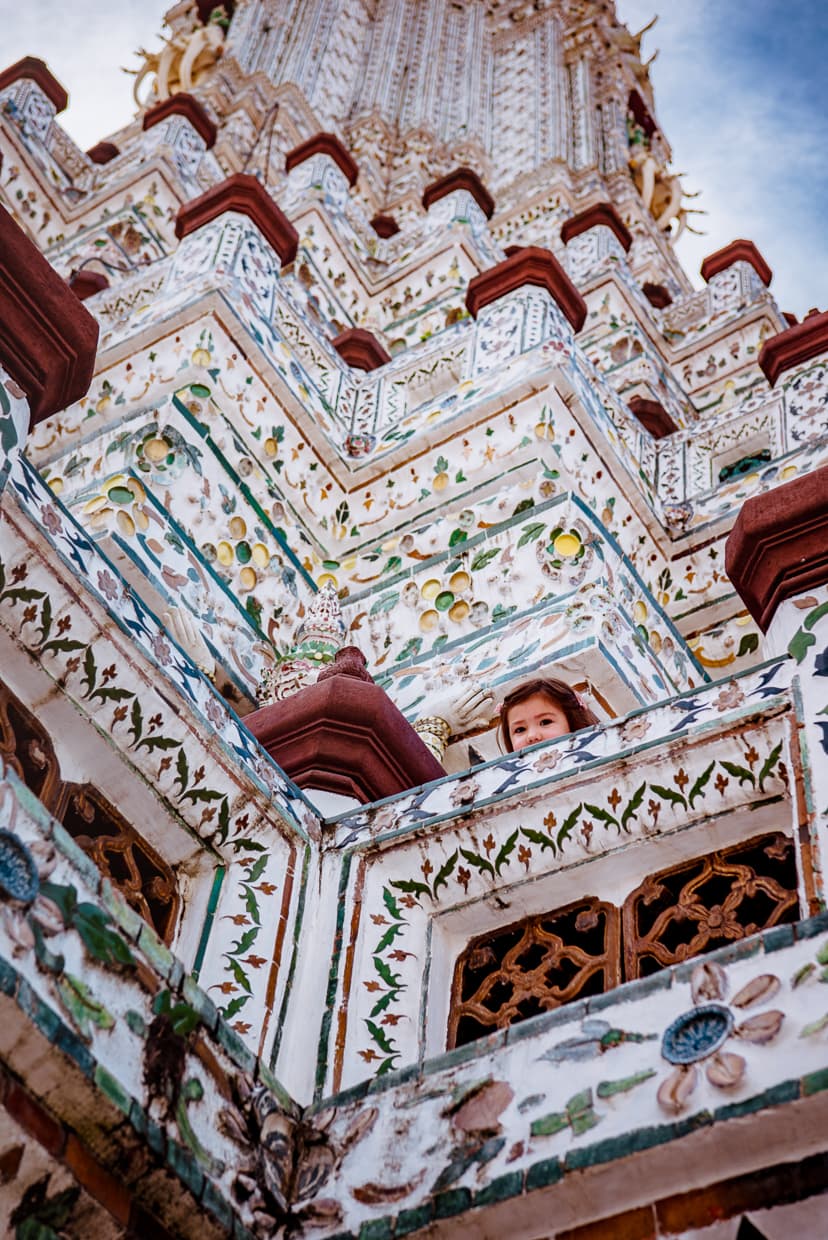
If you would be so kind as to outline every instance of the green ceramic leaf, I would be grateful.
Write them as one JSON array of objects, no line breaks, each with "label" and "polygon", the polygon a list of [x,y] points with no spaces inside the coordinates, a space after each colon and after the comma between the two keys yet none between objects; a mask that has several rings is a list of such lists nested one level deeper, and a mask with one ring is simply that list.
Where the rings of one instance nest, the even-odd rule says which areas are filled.
[{"label": "green ceramic leaf", "polygon": [[781,741],[772,751],[761,768],[758,779],[758,786],[760,791],[763,791],[764,780],[771,774],[781,754],[782,748]]},{"label": "green ceramic leaf", "polygon": [[432,893],[435,899],[440,886],[447,886],[449,877],[455,868],[458,858],[458,852],[455,850],[440,869],[435,878],[432,889]]},{"label": "green ceramic leaf", "polygon": [[748,783],[752,786],[756,786],[756,779],[752,772],[744,766],[726,761],[722,761],[720,764],[729,774],[738,779],[740,787],[742,783]]},{"label": "green ceramic leaf", "polygon": [[693,785],[688,798],[689,806],[693,809],[695,799],[703,794],[703,792],[715,767],[715,762],[711,762],[704,772],[697,778]]},{"label": "green ceramic leaf", "polygon": [[63,1003],[83,1037],[87,1040],[91,1038],[93,1028],[110,1029],[116,1024],[114,1018],[108,1010],[94,998],[88,986],[79,979],[69,974],[64,974],[55,983]]},{"label": "green ceramic leaf", "polygon": [[77,908],[73,916],[72,923],[77,930],[91,956],[102,963],[113,966],[120,965],[131,965],[135,963],[133,955],[124,940],[116,933],[109,929],[110,917],[91,903],[81,903]]},{"label": "green ceramic leaf", "polygon": [[816,965],[811,962],[808,962],[797,970],[793,976],[791,982],[792,988],[796,988],[815,972]]},{"label": "green ceramic leaf", "polygon": [[687,809],[687,804],[684,797],[674,790],[665,787],[661,785],[651,784],[650,787],[653,792],[662,799],[666,800],[675,805],[677,804],[682,806],[682,808]]},{"label": "green ceramic leaf", "polygon": [[597,1086],[596,1091],[598,1098],[608,1098],[620,1093],[626,1092],[656,1075],[655,1069],[648,1069],[614,1081],[602,1081]]},{"label": "green ceramic leaf", "polygon": [[624,830],[628,830],[628,823],[632,820],[637,818],[637,811],[640,807],[646,790],[646,783],[642,783],[636,791],[624,810],[621,817],[621,825]]},{"label": "green ceramic leaf", "polygon": [[491,547],[477,554],[471,564],[471,571],[476,571],[483,568],[495,558],[503,548],[497,547]]},{"label": "green ceramic leaf", "polygon": [[803,623],[805,628],[810,631],[820,619],[828,613],[828,602],[824,602],[808,614],[805,618]]},{"label": "green ceramic leaf", "polygon": [[811,633],[807,633],[804,629],[800,628],[791,641],[788,647],[788,653],[796,660],[797,664],[801,664],[804,660],[810,647],[816,644],[816,639]]},{"label": "green ceramic leaf", "polygon": [[532,1137],[553,1135],[563,1130],[569,1126],[569,1119],[565,1112],[553,1112],[532,1122],[529,1130]]},{"label": "green ceramic leaf", "polygon": [[737,657],[741,657],[753,653],[759,649],[759,638],[757,633],[747,633],[742,636],[737,653]]}]

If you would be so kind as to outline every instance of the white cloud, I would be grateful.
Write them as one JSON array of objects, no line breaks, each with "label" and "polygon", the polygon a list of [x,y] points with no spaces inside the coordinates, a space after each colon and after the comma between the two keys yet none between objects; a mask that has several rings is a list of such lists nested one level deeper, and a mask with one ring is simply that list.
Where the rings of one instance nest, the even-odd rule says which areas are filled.
[{"label": "white cloud", "polygon": [[163,16],[170,6],[169,0],[146,0],[139,5],[118,3],[111,0],[79,0],[68,6],[55,0],[22,0],[4,18],[1,68],[29,54],[44,60],[69,94],[69,105],[59,121],[84,150],[129,122],[136,112],[132,97],[132,80],[120,67],[136,67],[140,63],[134,54],[140,46],[158,49]]}]

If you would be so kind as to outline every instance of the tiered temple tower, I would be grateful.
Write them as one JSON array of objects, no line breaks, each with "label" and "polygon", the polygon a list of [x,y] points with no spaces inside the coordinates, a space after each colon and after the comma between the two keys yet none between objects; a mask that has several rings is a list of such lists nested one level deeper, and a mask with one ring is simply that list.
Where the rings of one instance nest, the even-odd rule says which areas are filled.
[{"label": "tiered temple tower", "polygon": [[[83,153],[59,125],[67,91],[34,56],[0,72],[0,1201],[7,1234],[46,1236],[556,1237],[560,1240],[827,1234],[828,938],[822,852],[828,845],[828,312],[795,323],[775,305],[769,267],[749,239],[709,256],[696,292],[675,256],[674,241],[693,216],[663,135],[640,45],[605,0],[224,0],[171,7],[162,52],[143,57],[134,122]],[[451,735],[441,765],[412,724],[477,684],[497,695],[540,673],[568,679],[600,719],[600,726],[504,756],[493,715]]]}]

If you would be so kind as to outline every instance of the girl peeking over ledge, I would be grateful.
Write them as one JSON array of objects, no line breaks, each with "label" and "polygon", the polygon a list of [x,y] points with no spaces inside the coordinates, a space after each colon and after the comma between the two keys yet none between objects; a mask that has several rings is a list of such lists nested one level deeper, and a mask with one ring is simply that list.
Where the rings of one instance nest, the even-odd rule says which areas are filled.
[{"label": "girl peeking over ledge", "polygon": [[575,690],[565,682],[554,678],[536,678],[518,686],[504,697],[500,713],[499,739],[507,752],[513,752],[545,740],[562,736],[599,723],[598,717],[589,709]]},{"label": "girl peeking over ledge", "polygon": [[[498,736],[503,751],[513,752],[547,739],[563,736],[580,729],[600,724],[600,720],[566,682],[552,678],[535,678],[520,685],[505,696],[501,709]],[[495,708],[491,691],[472,682],[459,697],[443,697],[430,703],[431,714],[417,720],[413,726],[432,753],[441,763],[450,735],[460,735],[472,727],[488,723]]]}]

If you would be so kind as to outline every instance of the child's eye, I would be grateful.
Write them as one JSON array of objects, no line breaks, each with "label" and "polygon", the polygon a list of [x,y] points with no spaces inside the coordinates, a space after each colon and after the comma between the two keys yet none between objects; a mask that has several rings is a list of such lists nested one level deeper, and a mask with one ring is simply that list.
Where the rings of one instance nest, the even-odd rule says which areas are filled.
[{"label": "child's eye", "polygon": [[511,728],[512,734],[517,734],[525,730],[524,725],[517,725]]},{"label": "child's eye", "polygon": [[540,721],[541,726],[547,726],[551,725],[555,721],[550,718],[545,718]]}]

